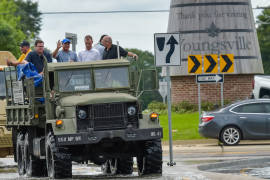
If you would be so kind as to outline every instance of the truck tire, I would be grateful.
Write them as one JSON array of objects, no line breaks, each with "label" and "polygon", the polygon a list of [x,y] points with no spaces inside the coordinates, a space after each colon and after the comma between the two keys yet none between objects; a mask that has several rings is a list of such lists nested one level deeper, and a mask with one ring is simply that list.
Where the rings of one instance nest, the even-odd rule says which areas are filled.
[{"label": "truck tire", "polygon": [[111,174],[110,165],[108,160],[103,164],[101,166],[101,170],[103,173],[104,174]]},{"label": "truck tire", "polygon": [[25,169],[24,154],[24,137],[23,133],[19,132],[21,133],[18,133],[17,137],[16,148],[16,153],[18,168],[18,172],[20,176],[24,175],[25,173]]},{"label": "truck tire", "polygon": [[30,143],[32,143],[32,140],[29,133],[26,133],[25,136],[24,145],[24,149],[25,165],[26,173],[28,177],[37,176],[45,176],[46,174],[46,162],[43,160],[38,159],[31,154],[32,150],[29,148],[31,148]]},{"label": "truck tire", "polygon": [[110,160],[109,161],[109,165],[111,173],[112,174],[122,174],[126,175],[134,173],[133,172],[133,158],[131,157],[127,157],[129,158],[114,158]]},{"label": "truck tire", "polygon": [[71,156],[68,152],[68,149],[66,148],[60,147],[56,147],[55,142],[55,140],[53,135],[50,131],[47,136],[46,143],[46,159],[48,176],[51,178],[55,179],[68,178],[72,178],[72,165]]},{"label": "truck tire", "polygon": [[12,141],[13,147],[14,161],[17,162],[17,150],[16,152],[17,143],[16,145],[17,139],[17,132],[15,128],[13,128],[12,131]]},{"label": "truck tire", "polygon": [[137,158],[138,173],[140,176],[150,174],[162,174],[162,152],[161,141],[159,140],[152,140],[154,141],[149,141],[145,142],[142,148],[143,150],[142,154],[138,155]]}]

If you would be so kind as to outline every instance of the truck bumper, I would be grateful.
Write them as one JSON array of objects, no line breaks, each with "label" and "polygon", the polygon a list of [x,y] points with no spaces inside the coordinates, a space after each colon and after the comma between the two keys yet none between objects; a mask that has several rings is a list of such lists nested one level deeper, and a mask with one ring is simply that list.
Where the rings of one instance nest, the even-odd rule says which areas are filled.
[{"label": "truck bumper", "polygon": [[59,146],[72,145],[93,144],[100,142],[103,139],[109,139],[120,138],[124,141],[139,141],[146,140],[161,139],[163,136],[163,132],[162,128],[155,128],[151,129],[132,129],[101,131],[95,131],[72,134],[56,135],[55,134],[56,145]]}]

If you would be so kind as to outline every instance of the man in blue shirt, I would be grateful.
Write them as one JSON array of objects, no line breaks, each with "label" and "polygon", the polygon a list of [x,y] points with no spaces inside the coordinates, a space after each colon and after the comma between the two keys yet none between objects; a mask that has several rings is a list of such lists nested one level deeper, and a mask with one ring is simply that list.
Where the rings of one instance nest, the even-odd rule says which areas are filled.
[{"label": "man in blue shirt", "polygon": [[45,57],[48,63],[52,62],[52,59],[50,54],[44,51],[44,42],[41,40],[36,40],[35,43],[35,50],[30,52],[30,53],[26,56],[25,61],[30,62],[35,66],[39,74],[43,74],[44,63],[45,59]]},{"label": "man in blue shirt", "polygon": [[[58,61],[56,62],[76,62],[78,61],[77,56],[78,55],[74,52],[69,50],[70,46],[70,40],[68,39],[63,39],[61,43],[60,40],[59,40],[57,44],[57,48],[55,50],[52,54],[53,58],[54,58]],[[60,52],[59,50],[62,46],[62,50]]]}]

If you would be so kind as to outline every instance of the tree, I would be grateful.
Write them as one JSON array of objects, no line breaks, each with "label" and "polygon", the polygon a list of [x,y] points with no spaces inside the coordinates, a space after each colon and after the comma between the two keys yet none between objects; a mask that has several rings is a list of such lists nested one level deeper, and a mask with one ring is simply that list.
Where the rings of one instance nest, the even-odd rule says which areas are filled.
[{"label": "tree", "polygon": [[4,20],[0,20],[0,50],[8,51],[12,52],[15,56],[16,57],[18,57],[20,55],[20,51],[18,43],[18,39],[20,42],[23,38],[20,33],[17,32],[16,29],[9,24],[5,21]]},{"label": "tree", "polygon": [[[140,68],[145,70],[147,69],[151,69],[155,68],[154,59],[154,57],[152,53],[148,51],[142,51],[138,49],[127,49],[125,50],[130,51],[138,55],[139,57],[139,62],[141,62],[142,63],[140,67]],[[157,101],[162,102],[162,98],[160,94],[157,90],[153,91],[147,91],[143,93],[140,97],[140,99],[142,102],[142,108],[143,110],[147,108],[148,104],[152,102],[153,101]],[[158,68],[158,72],[160,75],[161,70],[162,69]]]},{"label": "tree", "polygon": [[20,21],[21,29],[24,33],[28,39],[32,39],[37,38],[39,33],[41,29],[41,13],[42,12],[38,11],[38,2],[33,2],[30,0],[15,0],[15,2],[18,8],[17,7],[16,15],[19,16],[20,16]]},{"label": "tree", "polygon": [[0,13],[1,11],[0,18],[0,50],[4,51],[2,50],[10,51],[17,57],[19,57],[20,53],[19,46],[19,42],[20,42],[26,37],[23,33],[20,28],[20,17],[14,16],[15,11],[16,13],[17,8],[16,4],[12,1],[6,0],[1,0],[0,3]]},{"label": "tree", "polygon": [[257,29],[257,33],[261,51],[263,65],[265,74],[270,74],[270,9],[264,9],[262,12],[262,14],[258,16],[258,20],[260,21],[260,24],[258,28]]}]

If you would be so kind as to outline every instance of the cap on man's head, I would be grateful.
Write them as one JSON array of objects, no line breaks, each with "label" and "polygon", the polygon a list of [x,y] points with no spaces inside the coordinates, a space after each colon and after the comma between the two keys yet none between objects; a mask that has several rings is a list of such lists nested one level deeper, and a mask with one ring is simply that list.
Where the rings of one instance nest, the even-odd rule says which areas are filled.
[{"label": "cap on man's head", "polygon": [[66,38],[62,40],[62,44],[68,43],[72,42],[68,39]]},{"label": "cap on man's head", "polygon": [[24,47],[25,46],[30,47],[30,43],[29,42],[24,40],[24,41],[21,42],[20,47]]}]

